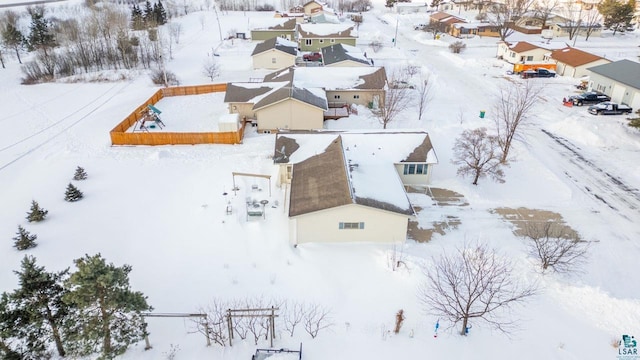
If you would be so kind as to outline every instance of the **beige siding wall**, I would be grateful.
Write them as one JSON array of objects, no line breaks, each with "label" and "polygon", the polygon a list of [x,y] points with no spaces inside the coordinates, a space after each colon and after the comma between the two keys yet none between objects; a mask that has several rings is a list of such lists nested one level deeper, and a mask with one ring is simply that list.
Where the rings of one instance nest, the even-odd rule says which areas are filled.
[{"label": "beige siding wall", "polygon": [[254,105],[255,104],[249,103],[229,103],[229,113],[231,114],[235,113],[239,114],[241,121],[243,117],[245,117],[249,119],[256,118],[256,114],[255,113],[252,109]]},{"label": "beige siding wall", "polygon": [[378,101],[382,102],[384,98],[384,91],[379,91],[337,90],[326,90],[327,101],[330,103],[339,103],[341,102],[349,104],[357,104],[365,106],[368,106],[369,103],[373,101],[374,96],[378,96]]},{"label": "beige siding wall", "polygon": [[589,63],[575,68],[567,66],[573,70],[573,75],[565,74],[565,76],[572,76],[575,78],[580,78],[580,77],[589,75],[590,73],[587,69],[591,67],[597,66],[610,63],[610,61],[603,59]]},{"label": "beige siding wall", "polygon": [[319,4],[314,2],[314,3],[307,4],[304,8],[305,15],[310,16],[313,14],[315,14],[314,10],[318,9],[322,9],[322,6]]},{"label": "beige siding wall", "polygon": [[404,175],[404,163],[401,164],[395,164],[396,169],[400,177],[403,184],[406,185],[426,185],[430,183],[431,174],[432,172],[432,164],[427,165],[427,174],[415,175],[417,174],[408,175]]},{"label": "beige siding wall", "polygon": [[[295,217],[290,219],[290,240],[292,244],[298,244],[315,242],[324,243],[347,242],[370,242],[387,243],[402,242],[406,240],[409,216],[390,212],[354,204],[320,211]],[[339,222],[364,223],[364,229],[339,229]]]},{"label": "beige siding wall", "polygon": [[288,99],[257,111],[258,131],[282,129],[296,130],[323,129],[323,124],[324,114],[323,110],[292,99]]},{"label": "beige siding wall", "polygon": [[253,64],[253,69],[269,69],[276,70],[284,68],[295,65],[295,56],[293,55],[274,50],[273,49],[256,55],[252,56]]}]

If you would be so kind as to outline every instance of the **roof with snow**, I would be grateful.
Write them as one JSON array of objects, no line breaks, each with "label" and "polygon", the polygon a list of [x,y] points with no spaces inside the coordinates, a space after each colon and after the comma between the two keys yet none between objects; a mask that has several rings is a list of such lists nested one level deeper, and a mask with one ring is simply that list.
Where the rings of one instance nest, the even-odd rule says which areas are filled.
[{"label": "roof with snow", "polygon": [[311,23],[318,24],[324,23],[325,24],[340,24],[340,22],[339,18],[335,15],[329,14],[324,12],[316,14],[312,15],[311,14],[310,21]]},{"label": "roof with snow", "polygon": [[564,63],[573,67],[581,66],[593,62],[604,59],[605,58],[580,50],[575,48],[567,47],[567,48],[555,50],[551,52],[551,58],[560,62]]},{"label": "roof with snow", "polygon": [[355,38],[357,35],[352,25],[344,24],[298,24],[298,32],[300,38]]},{"label": "roof with snow", "polygon": [[407,215],[414,214],[401,180],[394,164],[407,163],[419,163],[436,164],[438,161],[427,132],[419,131],[395,132],[378,131],[366,132],[343,132],[321,131],[319,132],[282,132],[277,134],[274,152],[274,163],[293,163],[293,172],[289,216],[295,216],[349,204],[356,204]]},{"label": "roof with snow", "polygon": [[329,65],[337,63],[344,61],[352,61],[360,63],[367,65],[372,65],[371,60],[366,57],[362,51],[362,50],[356,47],[344,44],[335,44],[325,47],[321,48],[323,62],[325,65]]},{"label": "roof with snow", "polygon": [[270,18],[261,17],[250,19],[249,26],[251,30],[256,31],[272,31],[291,30],[295,30],[297,22],[295,18],[290,19],[282,18]]},{"label": "roof with snow", "polygon": [[592,72],[629,86],[634,88],[640,90],[640,63],[625,59],[607,64],[600,65],[593,67],[587,69]]},{"label": "roof with snow", "polygon": [[521,41],[513,43],[506,43],[513,52],[519,53],[528,51],[536,49],[553,50],[565,48],[568,46],[565,42],[557,41],[559,42],[534,42]]},{"label": "roof with snow", "polygon": [[256,45],[251,55],[253,56],[259,54],[272,50],[276,50],[293,55],[297,55],[297,43],[284,39],[280,37],[274,37]]},{"label": "roof with snow", "polygon": [[269,82],[286,81],[291,82],[294,86],[302,88],[323,88],[326,90],[346,90],[350,89],[373,90],[379,90],[384,89],[386,82],[386,73],[384,67],[305,67],[302,68],[291,67],[271,73],[264,77],[264,81]]},{"label": "roof with snow", "polygon": [[224,101],[226,103],[244,103],[253,104],[253,110],[257,110],[277,103],[287,99],[294,99],[326,111],[328,107],[327,103],[326,94],[323,89],[311,88],[300,88],[291,85],[291,82],[281,81],[275,82],[249,83],[228,83]]}]

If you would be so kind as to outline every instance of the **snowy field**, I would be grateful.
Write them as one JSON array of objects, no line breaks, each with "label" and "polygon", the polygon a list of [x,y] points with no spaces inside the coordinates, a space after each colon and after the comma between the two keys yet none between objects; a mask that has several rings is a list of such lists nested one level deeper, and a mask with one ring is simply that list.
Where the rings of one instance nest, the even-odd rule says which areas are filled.
[{"label": "snowy field", "polygon": [[[130,264],[132,289],[144,292],[156,312],[194,313],[215,301],[252,298],[313,302],[331,309],[331,327],[313,339],[302,330],[291,337],[279,328],[274,346],[296,349],[303,343],[304,360],[345,359],[513,359],[530,360],[617,359],[618,350],[611,345],[625,334],[640,336],[640,288],[636,279],[640,269],[640,199],[639,132],[628,127],[623,116],[591,116],[584,107],[564,108],[560,99],[575,92],[576,78],[530,79],[544,88],[522,142],[516,143],[504,185],[483,178],[476,187],[451,164],[453,143],[463,130],[492,125],[492,106],[499,88],[523,80],[505,74],[510,67],[496,59],[496,39],[466,39],[467,48],[460,56],[448,52],[449,36],[439,40],[413,29],[413,18],[396,17],[377,0],[360,27],[358,45],[378,64],[397,69],[407,64],[418,65],[433,82],[433,95],[421,121],[412,105],[388,128],[427,129],[440,162],[433,170],[432,186],[462,193],[468,206],[438,206],[425,194],[410,194],[411,201],[423,209],[417,216],[421,229],[452,215],[460,222],[425,244],[410,240],[400,249],[406,265],[393,272],[389,264],[392,246],[357,243],[289,246],[285,189],[274,186],[277,170],[271,161],[275,138],[249,129],[241,145],[111,147],[108,132],[156,89],[145,74],[126,81],[102,83],[55,83],[22,87],[18,63],[12,58],[0,75],[0,238],[5,239],[0,250],[0,291],[10,291],[18,285],[14,273],[25,253],[10,247],[19,224],[38,236],[38,246],[28,252],[50,271],[71,267],[73,259],[99,253],[115,265]],[[515,273],[521,280],[538,282],[540,292],[508,315],[517,320],[518,330],[506,335],[474,320],[470,335],[463,338],[442,318],[439,338],[432,337],[436,321],[416,296],[424,277],[421,267],[432,265],[432,257],[473,241],[485,242],[516,263]],[[215,52],[223,72],[215,82],[240,81],[263,76],[265,71],[251,71],[250,42],[220,42],[214,12],[200,11],[174,20],[183,26],[183,36],[167,66],[185,86],[210,82],[201,72],[203,62]],[[538,273],[522,239],[513,234],[514,226],[492,210],[505,207],[547,210],[557,213],[591,245],[588,261],[578,273],[563,275]],[[205,340],[186,319],[148,319],[152,349],[146,352],[142,343],[130,349],[121,359],[165,359],[172,346],[179,346],[174,359],[249,359],[256,348],[252,341],[236,341],[233,347],[205,346]],[[221,95],[166,98],[157,104],[168,128],[176,128],[193,120],[196,109],[213,118],[225,111]],[[633,33],[577,41],[576,47],[613,59],[638,59],[640,38]],[[381,125],[362,108],[358,116],[325,122],[329,129],[381,129]],[[77,165],[85,168],[90,178],[75,185],[86,195],[82,201],[67,204],[62,197]],[[251,18],[269,14],[232,11],[220,17],[221,34],[246,26]],[[46,221],[32,225],[24,219],[33,199],[50,212]],[[265,219],[246,219],[246,203],[248,199],[267,200]],[[403,308],[406,319],[400,334],[389,334],[397,311]],[[272,175],[271,189],[265,179],[235,177],[236,192],[232,172]],[[367,44],[378,38],[385,46],[376,53]],[[392,42],[398,18],[398,41]],[[479,110],[487,110],[487,118],[479,119]]]}]

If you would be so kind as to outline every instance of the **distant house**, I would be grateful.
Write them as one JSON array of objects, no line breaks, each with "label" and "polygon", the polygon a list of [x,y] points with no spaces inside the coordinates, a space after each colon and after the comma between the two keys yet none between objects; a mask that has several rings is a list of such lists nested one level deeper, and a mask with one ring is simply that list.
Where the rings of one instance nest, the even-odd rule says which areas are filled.
[{"label": "distant house", "polygon": [[540,34],[544,30],[549,29],[553,24],[560,23],[564,23],[568,21],[568,19],[559,15],[553,14],[549,14],[543,25],[542,21],[539,15],[535,11],[531,11],[526,13],[515,21],[512,26],[513,29],[519,32],[527,34]]},{"label": "distant house", "polygon": [[440,11],[433,13],[429,16],[429,22],[435,22],[441,24],[440,28],[442,32],[452,34],[454,31],[454,24],[467,22],[463,19],[447,13]]},{"label": "distant house", "polygon": [[334,44],[321,49],[322,55],[322,59],[324,66],[352,67],[371,66],[373,65],[373,61],[365,56],[367,55],[361,51],[359,48],[342,44]]},{"label": "distant house", "polygon": [[589,74],[587,68],[595,66],[610,63],[610,61],[602,57],[574,48],[569,47],[562,49],[554,50],[549,54],[545,60],[555,62],[557,66],[556,71],[559,75],[579,78]]},{"label": "distant house", "polygon": [[317,1],[313,0],[304,4],[303,7],[305,15],[310,16],[319,12],[323,12],[323,4]]},{"label": "distant house", "polygon": [[274,149],[274,164],[279,166],[279,184],[289,184],[288,209],[290,229],[290,241],[293,245],[317,242],[358,242],[401,243],[406,240],[409,220],[416,215],[405,190],[405,185],[425,185],[429,183],[433,165],[439,163],[427,132],[374,132],[366,133],[338,132],[290,133],[277,134]]},{"label": "distant house", "polygon": [[269,69],[276,70],[295,65],[295,61],[297,56],[297,43],[279,37],[275,37],[264,41],[264,42],[257,44],[252,53],[253,69]]},{"label": "distant house", "polygon": [[497,37],[501,36],[500,35],[498,30],[494,25],[486,23],[455,23],[451,26],[450,33],[453,37],[464,38],[476,36]]},{"label": "distant house", "polygon": [[341,24],[340,20],[337,16],[333,14],[329,14],[324,12],[321,12],[310,16],[309,21],[310,23],[315,24]]},{"label": "distant house", "polygon": [[422,3],[402,2],[395,2],[393,6],[396,13],[401,14],[408,14],[427,13],[430,8],[426,2]]},{"label": "distant house", "polygon": [[629,105],[635,110],[640,109],[640,63],[628,60],[622,60],[588,68],[590,75],[590,79],[589,88],[606,94],[610,96],[612,101]]},{"label": "distant house", "polygon": [[297,23],[302,23],[306,20],[306,15],[302,12],[280,12],[276,11],[274,15],[274,18],[282,18],[291,19],[291,18],[295,19]]},{"label": "distant house", "polygon": [[553,37],[569,37],[569,32],[574,32],[575,36],[585,36],[590,30],[590,36],[595,37],[600,37],[602,32],[602,25],[598,24],[584,25],[580,25],[570,24],[566,22],[554,23],[550,28],[553,32]]},{"label": "distant house", "polygon": [[339,43],[354,46],[356,45],[356,40],[357,36],[353,26],[342,24],[298,24],[298,40],[300,51],[318,51],[323,47]]},{"label": "distant house", "polygon": [[497,56],[512,64],[526,62],[539,62],[544,61],[546,54],[553,50],[558,49],[565,48],[569,45],[563,42],[527,42],[523,41],[511,43],[503,41],[499,41],[498,44]]},{"label": "distant house", "polygon": [[251,36],[252,40],[256,40],[261,41],[270,39],[276,37],[280,37],[289,40],[294,40],[295,38],[296,27],[297,23],[295,18],[253,18],[250,22]]}]

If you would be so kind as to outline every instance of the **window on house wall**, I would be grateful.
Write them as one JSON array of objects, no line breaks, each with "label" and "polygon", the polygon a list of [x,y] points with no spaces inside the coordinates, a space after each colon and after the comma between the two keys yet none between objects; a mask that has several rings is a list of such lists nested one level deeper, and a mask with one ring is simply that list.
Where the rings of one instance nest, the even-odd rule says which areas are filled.
[{"label": "window on house wall", "polygon": [[276,57],[272,58],[272,64],[276,64],[276,58],[274,58]]},{"label": "window on house wall", "polygon": [[330,39],[330,43],[335,43],[335,39]]},{"label": "window on house wall", "polygon": [[427,174],[427,170],[428,166],[427,164],[405,164],[404,167],[403,174],[406,175],[423,175]]},{"label": "window on house wall", "polygon": [[515,52],[510,52],[510,57],[514,58],[515,56]]},{"label": "window on house wall", "polygon": [[339,229],[364,229],[364,222],[340,222],[339,225]]},{"label": "window on house wall", "polygon": [[290,180],[292,179],[292,165],[290,164],[286,166],[286,177],[289,181]]},{"label": "window on house wall", "polygon": [[533,56],[527,56],[526,60],[529,61],[533,61]]},{"label": "window on house wall", "polygon": [[339,95],[334,95],[334,99],[339,99],[342,97]]},{"label": "window on house wall", "polygon": [[312,45],[312,39],[305,39],[305,45],[309,46]]},{"label": "window on house wall", "polygon": [[353,95],[354,100],[355,99],[359,99],[361,97],[358,95]]},{"label": "window on house wall", "polygon": [[319,39],[319,43],[324,43],[324,39]]}]

